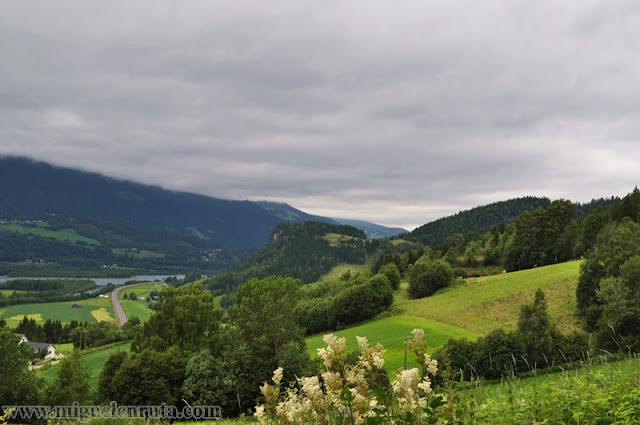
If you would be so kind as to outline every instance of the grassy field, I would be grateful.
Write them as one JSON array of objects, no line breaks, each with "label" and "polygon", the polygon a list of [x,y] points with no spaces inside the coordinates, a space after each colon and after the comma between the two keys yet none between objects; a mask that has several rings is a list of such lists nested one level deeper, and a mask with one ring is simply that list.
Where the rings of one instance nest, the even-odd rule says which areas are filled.
[{"label": "grassy field", "polygon": [[[148,283],[124,289],[118,294],[123,308],[128,317],[136,316],[143,322],[147,321],[153,312],[147,305],[147,300],[151,291],[156,290],[160,290],[165,287],[163,284],[155,283]],[[134,300],[123,299],[124,293],[130,294],[131,292],[135,293],[138,299]],[[144,301],[139,298],[145,297]]]},{"label": "grassy field", "polygon": [[[89,368],[90,374],[91,391],[96,390],[98,381],[99,375],[107,359],[111,353],[119,350],[129,352],[130,350],[130,343],[126,343],[108,347],[108,348],[96,350],[82,356],[83,363]],[[48,381],[55,379],[56,374],[60,364],[58,364],[45,369],[37,370],[37,375]]]},{"label": "grassy field", "polygon": [[73,351],[73,343],[65,343],[63,344],[55,344],[56,352],[57,353],[68,353]]},{"label": "grassy field", "polygon": [[[7,326],[14,327],[20,322],[25,314],[34,319],[40,324],[43,324],[47,319],[56,320],[60,320],[63,324],[75,320],[79,321],[96,322],[100,320],[110,321],[115,323],[115,319],[109,298],[92,298],[84,300],[62,302],[29,304],[16,305],[0,308],[0,317],[7,319]],[[78,304],[82,308],[73,308],[72,304]]]},{"label": "grassy field", "polygon": [[[394,295],[394,302],[386,316],[358,326],[336,332],[328,332],[346,338],[349,350],[357,348],[356,336],[366,336],[371,344],[380,343],[386,347],[387,368],[391,373],[404,365],[404,336],[410,337],[412,328],[423,328],[431,351],[441,347],[450,338],[464,337],[474,340],[496,328],[515,329],[521,305],[532,302],[536,289],[541,288],[546,292],[551,319],[565,332],[578,328],[573,315],[575,308],[575,294],[580,262],[570,262],[561,264],[516,272],[457,281],[454,285],[430,297],[414,300],[408,298],[406,281]],[[322,277],[320,281],[337,279],[349,269],[353,273],[368,267],[340,264]],[[308,351],[312,356],[316,355],[317,348],[324,347],[323,334],[307,338]]]},{"label": "grassy field", "polygon": [[573,315],[575,308],[575,291],[579,272],[580,262],[576,261],[527,270],[478,278],[472,278],[444,290],[430,297],[417,300],[409,300],[406,288],[407,284],[403,283],[400,290],[396,292],[391,313],[420,317],[462,328],[476,334],[483,335],[496,328],[501,327],[508,330],[516,328],[518,315],[522,304],[531,303],[538,288],[545,290],[548,302],[548,310],[552,318],[565,332],[577,328]]},{"label": "grassy field", "polygon": [[318,282],[325,281],[333,281],[339,279],[345,272],[349,271],[352,275],[360,271],[370,270],[370,266],[363,264],[351,264],[341,263],[331,269],[330,271],[319,278]]},{"label": "grassy field", "polygon": [[47,228],[47,222],[37,223],[37,226],[27,226],[15,221],[13,223],[0,225],[0,230],[16,232],[21,234],[52,238],[58,240],[68,241],[74,243],[77,241],[81,241],[91,245],[98,246],[102,244],[96,239],[85,237],[80,235],[73,229],[52,230]]},{"label": "grassy field", "polygon": [[[327,332],[347,339],[347,348],[349,352],[357,348],[356,336],[367,337],[371,346],[380,343],[386,348],[385,359],[385,366],[391,374],[404,366],[404,343],[405,337],[412,338],[411,331],[416,328],[424,329],[426,338],[429,344],[428,348],[432,352],[446,343],[449,338],[458,338],[465,337],[474,341],[478,336],[473,333],[457,327],[418,317],[402,316],[394,316],[380,319],[361,325],[335,332]],[[316,357],[317,349],[326,346],[323,340],[324,334],[310,337],[306,339],[308,351],[312,357]],[[414,367],[415,363],[409,354],[408,367]]]}]

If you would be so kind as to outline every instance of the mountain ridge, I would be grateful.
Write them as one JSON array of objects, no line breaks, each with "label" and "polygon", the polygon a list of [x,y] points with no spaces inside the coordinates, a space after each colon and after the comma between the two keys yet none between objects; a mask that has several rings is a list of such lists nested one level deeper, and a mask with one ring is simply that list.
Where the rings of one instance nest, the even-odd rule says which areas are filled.
[{"label": "mountain ridge", "polygon": [[[341,224],[335,219],[309,214],[285,203],[265,201],[229,200],[207,195],[170,190],[154,185],[148,185],[79,169],[58,166],[26,157],[0,156],[0,218],[13,218],[41,216],[55,214],[85,216],[107,221],[119,222],[138,227],[194,235],[236,250],[256,250],[267,244],[272,231],[279,223],[288,222],[316,221],[334,224]],[[358,221],[364,227],[375,227],[379,232],[386,227],[364,221]]]}]

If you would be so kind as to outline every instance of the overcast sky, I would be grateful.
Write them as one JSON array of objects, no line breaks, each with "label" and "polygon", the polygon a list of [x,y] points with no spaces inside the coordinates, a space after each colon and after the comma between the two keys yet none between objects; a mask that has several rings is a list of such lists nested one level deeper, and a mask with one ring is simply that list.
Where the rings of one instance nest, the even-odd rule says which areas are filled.
[{"label": "overcast sky", "polygon": [[520,196],[533,195],[583,202],[602,196],[623,196],[640,183],[640,1],[458,0],[269,1],[46,1],[4,0],[0,17],[0,154],[22,155],[122,178],[229,199],[284,201],[309,213],[366,220],[408,229],[467,208]]}]

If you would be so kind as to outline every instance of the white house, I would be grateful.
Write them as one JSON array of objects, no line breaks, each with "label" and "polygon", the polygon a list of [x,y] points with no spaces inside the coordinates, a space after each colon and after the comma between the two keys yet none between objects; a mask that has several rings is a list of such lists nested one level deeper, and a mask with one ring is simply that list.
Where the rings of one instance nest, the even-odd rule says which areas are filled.
[{"label": "white house", "polygon": [[25,343],[33,349],[34,355],[34,360],[49,359],[55,357],[56,353],[54,344],[47,343],[29,342],[24,334],[16,334],[20,339],[19,344]]},{"label": "white house", "polygon": [[46,343],[30,342],[26,342],[34,351],[34,355],[35,359],[49,359],[55,357],[56,352],[53,344]]}]

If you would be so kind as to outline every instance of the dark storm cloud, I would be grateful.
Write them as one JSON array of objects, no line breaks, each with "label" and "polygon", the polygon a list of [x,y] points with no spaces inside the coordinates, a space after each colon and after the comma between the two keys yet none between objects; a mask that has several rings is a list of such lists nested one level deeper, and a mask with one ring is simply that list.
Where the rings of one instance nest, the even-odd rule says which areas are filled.
[{"label": "dark storm cloud", "polygon": [[0,23],[0,154],[18,154],[167,187],[234,199],[264,199],[284,201],[312,213],[364,219],[410,228],[463,209],[516,196],[535,195],[586,201],[599,196],[622,195],[638,183],[640,84],[640,8],[636,1],[503,1],[399,2],[382,1],[328,2],[305,1],[95,2],[78,1],[44,2],[5,1]]}]

